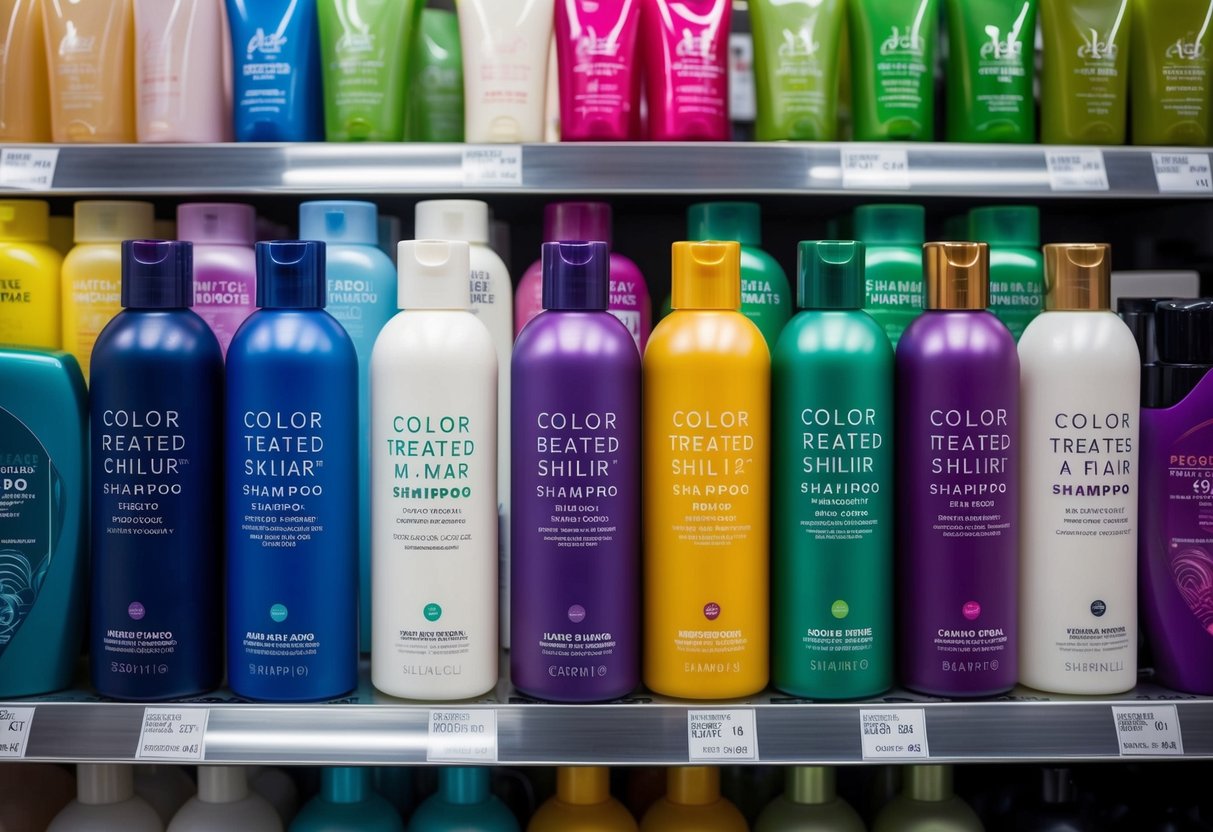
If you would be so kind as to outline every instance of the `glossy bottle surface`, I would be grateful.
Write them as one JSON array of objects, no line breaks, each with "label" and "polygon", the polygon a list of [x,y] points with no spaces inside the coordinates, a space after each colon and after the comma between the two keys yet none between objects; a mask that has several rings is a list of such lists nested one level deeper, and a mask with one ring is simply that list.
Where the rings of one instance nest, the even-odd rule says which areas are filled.
[{"label": "glossy bottle surface", "polygon": [[853,0],[848,5],[852,69],[852,96],[853,138],[857,141],[931,141],[934,137],[934,70],[939,18],[937,0]]},{"label": "glossy bottle surface", "polygon": [[652,141],[727,141],[730,135],[727,63],[731,4],[726,0],[689,0],[682,2],[667,0],[642,0],[640,43],[648,108],[648,139]]},{"label": "glossy bottle surface", "polygon": [[475,768],[446,766],[439,769],[439,791],[422,803],[413,815],[408,826],[409,832],[519,832],[518,823],[505,804],[490,792],[491,768]]},{"label": "glossy bottle surface", "polygon": [[722,797],[720,791],[720,773],[718,768],[704,767],[670,768],[667,774],[667,794],[648,809],[640,826],[641,832],[745,832],[748,828],[744,817],[734,804]]},{"label": "glossy bottle surface", "polygon": [[23,200],[0,202],[0,339],[0,341],[13,346],[52,350],[62,349],[61,311],[61,279],[62,257],[46,242],[49,230],[47,204],[40,201]]},{"label": "glossy bottle surface", "polygon": [[0,38],[5,44],[5,54],[0,66],[0,139],[7,142],[49,142],[51,138],[44,22],[39,0],[5,0],[0,5]]},{"label": "glossy bottle surface", "polygon": [[637,832],[637,824],[623,804],[611,797],[609,771],[606,767],[557,768],[557,793],[538,808],[527,827],[527,832]]},{"label": "glossy bottle surface", "polygon": [[1043,68],[1041,88],[1041,142],[1047,144],[1120,145],[1126,140],[1132,0],[1041,0],[1040,11],[1043,40]]},{"label": "glossy bottle surface", "polygon": [[117,0],[105,3],[74,3],[69,0],[43,0],[43,8],[53,141],[63,143],[135,142],[133,0]]},{"label": "glossy bottle surface", "polygon": [[1032,143],[1036,137],[1034,90],[1037,0],[945,0],[950,46],[947,68],[947,108],[948,140],[954,142]]},{"label": "glossy bottle surface", "polygon": [[758,141],[800,140],[833,141],[838,139],[838,105],[841,70],[840,64],[847,5],[842,0],[779,2],[758,0],[750,5],[754,44],[754,71],[757,101],[756,137]]},{"label": "glossy bottle surface", "polygon": [[1131,70],[1130,75],[1132,102],[1132,144],[1139,145],[1205,146],[1210,143],[1210,94],[1213,87],[1213,29],[1210,25],[1210,4],[1204,0],[1132,0]]},{"label": "glossy bottle surface", "polygon": [[225,33],[222,8],[218,0],[134,0],[136,133],[139,142],[221,142],[230,138],[230,115],[224,84],[218,81],[223,75]]},{"label": "glossy bottle surface", "polygon": [[446,142],[462,142],[464,138],[464,84],[461,46],[457,15],[452,10],[428,8],[421,11],[416,49],[412,55],[410,73],[411,92],[407,118],[407,133],[410,141]]},{"label": "glossy bottle surface", "polygon": [[331,767],[321,770],[321,791],[301,809],[288,828],[290,832],[403,832],[404,826],[394,807],[373,789],[370,769],[363,767]]}]

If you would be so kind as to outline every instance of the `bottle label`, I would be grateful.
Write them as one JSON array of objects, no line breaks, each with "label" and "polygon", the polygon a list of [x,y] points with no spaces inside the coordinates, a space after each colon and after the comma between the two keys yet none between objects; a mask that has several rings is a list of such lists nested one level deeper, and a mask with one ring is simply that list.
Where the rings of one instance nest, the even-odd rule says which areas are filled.
[{"label": "bottle label", "polygon": [[995,314],[1010,331],[1017,341],[1021,336],[1027,325],[1042,311],[1043,295],[1041,286],[1023,281],[991,281],[989,311]]},{"label": "bottle label", "polygon": [[984,83],[975,95],[979,116],[978,123],[1016,117],[1030,110],[1033,104],[1031,85],[1027,80],[1028,70],[1025,54],[1031,59],[1033,55],[1031,47],[1025,48],[1025,42],[1030,44],[1035,35],[1035,26],[1028,27],[1028,21],[1033,18],[1031,2],[1024,2],[1016,17],[1005,29],[989,23],[984,27],[987,38],[980,46],[977,74]]},{"label": "bottle label", "polygon": [[394,312],[381,313],[376,310],[380,303],[380,295],[373,280],[346,278],[331,278],[327,280],[326,311],[338,320],[357,345],[365,339],[374,338],[386,319],[391,317]]},{"label": "bottle label", "polygon": [[1107,21],[1108,27],[1102,31],[1096,27],[1088,27],[1080,17],[1073,18],[1076,28],[1074,34],[1077,40],[1076,55],[1078,59],[1071,71],[1078,80],[1079,87],[1078,106],[1088,118],[1110,119],[1124,93],[1121,78],[1127,63],[1121,55],[1120,32],[1127,32],[1127,15],[1129,0],[1120,0],[1120,11]]},{"label": "bottle label", "polygon": [[1166,451],[1166,543],[1172,577],[1179,594],[1204,631],[1213,637],[1213,422],[1206,421],[1179,436]]}]

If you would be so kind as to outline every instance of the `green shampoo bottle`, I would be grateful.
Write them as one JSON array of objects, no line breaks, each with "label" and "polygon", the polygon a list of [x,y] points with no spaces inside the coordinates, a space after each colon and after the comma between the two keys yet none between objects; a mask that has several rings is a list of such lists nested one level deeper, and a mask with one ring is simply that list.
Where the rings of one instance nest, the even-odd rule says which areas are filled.
[{"label": "green shampoo bottle", "polygon": [[925,241],[925,208],[917,205],[865,205],[856,209],[854,217],[855,236],[866,245],[866,298],[864,307],[884,328],[895,348],[906,327],[922,313],[925,300],[922,247]]},{"label": "green shampoo bottle", "polygon": [[934,137],[934,73],[938,31],[937,0],[848,0],[848,18],[852,66],[852,100],[853,140],[858,141],[931,141]]},{"label": "green shampoo bottle", "polygon": [[773,352],[772,385],[773,548],[772,553],[772,673],[774,686],[792,695],[816,699],[851,699],[877,695],[892,685],[893,482],[894,354],[883,327],[864,311],[864,245],[853,241],[801,242],[798,271],[799,312],[786,327]]},{"label": "green shampoo bottle", "polygon": [[1132,17],[1131,0],[1041,0],[1040,12],[1043,41],[1043,69],[1041,89],[1041,141],[1046,144],[1121,145],[1126,136],[1129,52]]},{"label": "green shampoo bottle", "polygon": [[950,49],[947,77],[947,122],[948,140],[954,142],[1032,143],[1035,139],[1034,68],[1037,1],[1028,0],[946,0]]},{"label": "green shampoo bottle", "polygon": [[989,244],[990,274],[989,309],[1006,325],[1017,341],[1028,324],[1042,311],[1044,288],[1043,256],[1040,247],[1040,228],[1039,209],[1029,206],[993,206],[974,209],[969,215],[969,240]]},{"label": "green shampoo bottle", "polygon": [[1208,0],[1133,0],[1131,51],[1132,142],[1136,145],[1169,145],[1204,146],[1209,145],[1211,92],[1213,88],[1213,4]]},{"label": "green shampoo bottle", "polygon": [[759,817],[754,827],[754,832],[864,832],[865,826],[858,813],[847,803],[837,796],[835,771],[830,767],[787,767],[785,793],[771,802]]}]

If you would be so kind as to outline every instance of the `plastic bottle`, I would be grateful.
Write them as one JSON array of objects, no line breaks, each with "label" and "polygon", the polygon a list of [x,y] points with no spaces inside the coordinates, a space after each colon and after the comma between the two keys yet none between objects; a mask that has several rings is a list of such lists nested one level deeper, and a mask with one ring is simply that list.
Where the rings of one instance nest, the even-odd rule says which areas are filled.
[{"label": "plastic bottle", "polygon": [[826,767],[806,767],[788,767],[786,777],[786,791],[763,811],[754,827],[754,832],[802,832],[809,829],[815,832],[864,832],[866,827],[858,814],[848,803],[837,796],[834,769]]},{"label": "plastic bottle", "polygon": [[645,813],[640,829],[644,832],[747,832],[748,827],[743,816],[733,804],[722,797],[720,791],[720,770],[714,767],[670,767],[667,776],[667,794]]},{"label": "plastic bottle", "polygon": [[3,0],[0,4],[0,41],[7,45],[0,66],[0,142],[50,142],[51,135],[44,22],[39,0]]},{"label": "plastic bottle", "polygon": [[184,766],[168,764],[143,764],[134,766],[134,783],[135,793],[155,809],[162,822],[167,824],[181,807],[198,792],[195,783],[187,774]]},{"label": "plastic bottle", "polygon": [[[758,327],[740,313],[740,246],[734,242],[677,243],[673,247],[673,312],[656,326],[642,361],[644,594],[644,682],[655,693],[686,698],[722,699],[745,696],[761,690],[768,681],[770,357]],[[687,629],[703,634],[690,643],[678,634]],[[723,670],[696,673],[696,664]]]},{"label": "plastic bottle", "polygon": [[285,768],[266,766],[245,766],[249,788],[272,805],[285,827],[293,819],[299,809],[299,790],[295,781]]},{"label": "plastic bottle", "polygon": [[976,814],[953,790],[953,767],[941,765],[908,766],[905,771],[905,781],[902,793],[883,809],[873,825],[873,832],[983,832],[984,827]]},{"label": "plastic bottle", "polygon": [[491,768],[444,766],[438,770],[439,790],[419,806],[407,826],[408,832],[519,832],[518,822],[503,803],[490,792],[490,780]]},{"label": "plastic bottle", "polygon": [[[894,517],[894,354],[883,328],[862,310],[864,294],[864,246],[856,241],[801,242],[799,252],[799,312],[783,331],[772,356],[772,450],[773,484],[772,523],[772,679],[775,686],[793,695],[825,699],[847,699],[873,696],[889,688],[893,682],[892,612]],[[830,512],[843,499],[849,510],[832,524],[816,520],[818,511]]]},{"label": "plastic bottle", "polygon": [[1034,86],[1037,0],[945,0],[949,39],[949,56],[947,62],[947,108],[948,140],[954,142],[1032,143],[1036,138]]},{"label": "plastic bottle", "polygon": [[866,244],[866,278],[867,288],[865,309],[884,327],[895,349],[904,330],[923,312],[925,296],[922,249],[925,239],[925,208],[915,205],[865,205],[857,208],[854,217],[855,237]]},{"label": "plastic bottle", "polygon": [[68,0],[43,0],[42,4],[49,84],[52,139],[58,143],[80,142],[103,143],[135,141],[133,0],[114,0],[102,3],[81,3]]},{"label": "plastic bottle", "polygon": [[[258,311],[248,318],[234,337],[227,360],[227,644],[230,686],[239,696],[276,701],[301,701],[333,698],[353,689],[357,680],[357,360],[352,342],[336,320],[325,311],[324,243],[311,241],[258,243]],[[308,534],[297,534],[298,516],[308,517]],[[266,672],[288,667],[291,672]]]},{"label": "plastic bottle", "polygon": [[1047,144],[1119,145],[1125,142],[1126,130],[1131,28],[1133,24],[1131,0],[1040,0],[1040,13],[1043,42],[1043,69],[1041,85],[1041,142]]},{"label": "plastic bottle", "polygon": [[245,770],[238,766],[204,766],[198,766],[198,793],[179,810],[167,827],[167,832],[214,832],[222,829],[239,830],[243,832],[281,832],[283,826],[273,807],[263,798],[249,790]]},{"label": "plastic bottle", "polygon": [[496,685],[498,673],[496,419],[497,354],[488,328],[469,309],[469,255],[467,242],[423,240],[402,242],[399,249],[399,314],[387,324],[376,341],[371,364],[373,636],[372,683],[386,694],[417,699],[465,699],[485,693]]},{"label": "plastic bottle", "polygon": [[931,141],[934,137],[934,83],[939,17],[937,0],[852,0],[848,4],[852,75],[853,141]]},{"label": "plastic bottle", "polygon": [[610,796],[610,771],[605,767],[586,766],[582,767],[562,767],[557,769],[557,790],[555,795],[542,804],[527,826],[527,832],[637,832],[637,824],[623,804]]},{"label": "plastic bottle", "polygon": [[399,815],[389,802],[375,792],[371,783],[371,769],[364,767],[327,767],[321,770],[321,791],[304,806],[288,828],[290,832],[403,832],[404,826]]},{"label": "plastic bottle", "polygon": [[989,310],[1001,320],[1018,341],[1026,327],[1040,312],[1043,304],[1044,284],[1043,257],[1040,248],[1040,228],[1039,209],[1029,206],[993,206],[974,209],[969,215],[969,239],[990,245],[990,295]]},{"label": "plastic bottle", "polygon": [[106,830],[122,830],[126,832],[163,832],[164,827],[156,813],[146,802],[135,796],[132,775],[133,767],[128,765],[98,764],[82,764],[76,765],[77,798],[57,814],[46,832],[102,832]]},{"label": "plastic bottle", "polygon": [[462,142],[464,138],[464,82],[458,18],[453,8],[438,8],[435,0],[431,0],[430,7],[422,10],[416,47],[412,53],[407,131],[409,141],[442,142]]},{"label": "plastic bottle", "polygon": [[256,260],[254,249],[256,216],[253,206],[233,203],[185,203],[177,207],[178,238],[194,244],[194,309],[213,330],[225,356],[236,330],[256,308]]},{"label": "plastic bottle", "polygon": [[[96,342],[90,398],[92,465],[92,569],[91,682],[100,694],[118,699],[159,700],[195,695],[217,688],[223,676],[222,648],[214,637],[220,617],[221,537],[215,518],[221,516],[223,357],[213,333],[192,310],[192,251],[190,243],[128,240],[122,243],[122,310],[104,329]],[[131,535],[131,528],[155,528],[158,535]]]},{"label": "plastic bottle", "polygon": [[1130,69],[1132,109],[1132,142],[1137,145],[1165,145],[1204,146],[1210,144],[1210,94],[1213,89],[1213,29],[1210,25],[1210,3],[1206,0],[1168,0],[1151,2],[1133,0]]},{"label": "plastic bottle", "polygon": [[48,203],[36,200],[0,201],[0,328],[0,343],[17,346],[57,351],[62,345],[60,286],[62,258],[49,244]]},{"label": "plastic bottle", "polygon": [[648,138],[653,141],[727,141],[730,137],[728,71],[728,52],[732,3],[728,0],[638,0],[642,3],[640,40],[641,60],[645,68]]},{"label": "plastic bottle", "polygon": [[560,134],[561,141],[625,141],[637,138],[640,84],[639,49],[641,3],[634,0],[556,2],[554,38],[559,76]]}]

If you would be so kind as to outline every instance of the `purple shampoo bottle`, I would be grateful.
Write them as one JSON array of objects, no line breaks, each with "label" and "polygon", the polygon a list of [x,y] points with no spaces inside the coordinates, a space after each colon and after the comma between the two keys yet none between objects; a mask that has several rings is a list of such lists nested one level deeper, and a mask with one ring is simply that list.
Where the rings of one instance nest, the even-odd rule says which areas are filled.
[{"label": "purple shampoo bottle", "polygon": [[1017,681],[1019,366],[1015,340],[1004,324],[988,311],[988,247],[982,243],[927,243],[924,264],[928,292],[927,311],[906,328],[896,352],[899,462],[899,550],[897,554],[901,677],[908,687],[925,693],[947,696],[986,696],[1010,690]]},{"label": "purple shampoo bottle", "polygon": [[629,329],[609,312],[609,254],[606,242],[544,243],[542,255],[544,311],[525,326],[513,352],[512,432],[514,520],[512,531],[511,669],[514,686],[530,696],[561,702],[603,701],[631,693],[639,682],[639,559],[640,357]]}]

